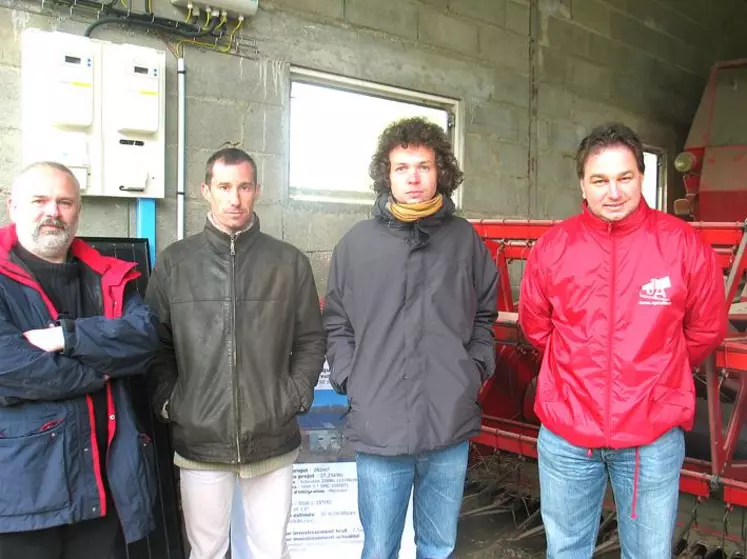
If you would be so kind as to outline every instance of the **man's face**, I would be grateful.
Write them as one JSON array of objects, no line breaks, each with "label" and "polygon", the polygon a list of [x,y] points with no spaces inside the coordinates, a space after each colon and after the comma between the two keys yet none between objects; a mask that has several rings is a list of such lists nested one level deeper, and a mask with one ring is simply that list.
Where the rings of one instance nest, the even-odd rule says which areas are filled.
[{"label": "man's face", "polygon": [[259,195],[259,185],[257,185],[252,166],[247,162],[229,166],[222,161],[216,161],[213,166],[212,179],[210,185],[202,183],[201,190],[203,195],[210,204],[212,215],[218,227],[231,234],[245,229],[252,220],[254,204]]},{"label": "man's face", "polygon": [[394,199],[399,203],[411,204],[430,200],[435,196],[437,188],[437,167],[435,159],[435,154],[432,148],[424,146],[412,146],[406,147],[399,146],[391,150],[389,155],[390,165],[390,176],[391,192]]},{"label": "man's face", "polygon": [[15,185],[8,203],[11,221],[15,224],[19,241],[23,247],[39,257],[52,261],[64,261],[68,250],[77,232],[81,207],[79,189],[67,175],[54,169],[37,168],[29,171]]},{"label": "man's face", "polygon": [[642,194],[643,175],[638,168],[635,156],[631,150],[624,146],[610,146],[599,150],[588,157],[584,167],[584,176],[580,181],[582,192],[591,212],[597,216],[608,221],[613,222],[621,220],[633,212],[639,205]]}]

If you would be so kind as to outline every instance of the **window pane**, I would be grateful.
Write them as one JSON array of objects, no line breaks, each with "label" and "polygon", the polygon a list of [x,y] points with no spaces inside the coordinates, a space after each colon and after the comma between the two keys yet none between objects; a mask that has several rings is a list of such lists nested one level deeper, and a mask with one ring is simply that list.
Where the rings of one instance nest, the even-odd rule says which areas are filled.
[{"label": "window pane", "polygon": [[323,86],[294,81],[291,86],[290,127],[290,195],[295,198],[316,199],[323,197],[341,198],[364,201],[373,199],[372,182],[368,174],[368,167],[380,133],[390,122],[403,117],[422,116],[438,124],[446,131],[448,124],[448,111],[441,109]]},{"label": "window pane", "polygon": [[645,169],[643,185],[643,196],[647,203],[651,208],[658,209],[659,195],[659,155],[652,152],[644,152],[644,161]]}]

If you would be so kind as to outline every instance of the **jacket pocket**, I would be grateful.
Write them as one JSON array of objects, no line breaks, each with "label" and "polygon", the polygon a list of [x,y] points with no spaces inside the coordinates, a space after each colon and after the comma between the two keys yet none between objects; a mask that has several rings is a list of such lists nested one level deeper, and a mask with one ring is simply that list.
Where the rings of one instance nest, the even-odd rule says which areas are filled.
[{"label": "jacket pocket", "polygon": [[665,404],[685,408],[692,408],[694,403],[694,394],[677,388],[673,388],[662,385],[655,385],[652,390],[653,400],[658,404]]},{"label": "jacket pocket", "polygon": [[290,376],[288,376],[285,383],[283,407],[285,419],[289,419],[293,417],[300,411],[302,402],[299,390],[296,384]]},{"label": "jacket pocket", "polygon": [[647,412],[649,427],[654,434],[661,434],[676,426],[684,426],[692,422],[695,414],[695,398],[693,393],[661,385],[655,385],[652,391]]},{"label": "jacket pocket", "polygon": [[458,364],[461,373],[466,380],[465,393],[474,403],[477,400],[482,384],[481,374],[478,366],[474,359],[467,354],[465,357],[461,358]]},{"label": "jacket pocket", "polygon": [[694,413],[695,398],[693,393],[686,391],[661,385],[655,385],[652,391],[652,398],[655,406],[671,406],[670,410],[675,413],[679,412],[688,413]]},{"label": "jacket pocket", "polygon": [[174,386],[168,399],[168,422],[176,422],[178,405],[177,400],[178,389],[179,385],[178,380]]},{"label": "jacket pocket", "polygon": [[153,442],[149,436],[143,433],[138,433],[138,440],[143,473],[140,477],[144,485],[143,490],[149,506],[154,507],[157,491],[157,481],[155,471],[155,451]]},{"label": "jacket pocket", "polygon": [[478,386],[477,391],[479,393],[484,383],[482,368],[481,366],[475,359],[471,358],[471,360],[475,374],[477,380],[476,381]]},{"label": "jacket pocket", "polygon": [[64,422],[60,421],[46,424],[27,436],[10,438],[0,437],[0,463],[2,467],[0,482],[0,516],[29,515],[58,510],[69,506],[71,499],[67,479]]}]

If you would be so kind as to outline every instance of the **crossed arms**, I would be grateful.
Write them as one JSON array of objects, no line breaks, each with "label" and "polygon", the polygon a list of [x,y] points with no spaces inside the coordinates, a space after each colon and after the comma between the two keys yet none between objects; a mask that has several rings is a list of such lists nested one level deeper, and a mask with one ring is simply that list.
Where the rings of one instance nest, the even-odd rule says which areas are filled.
[{"label": "crossed arms", "polygon": [[0,298],[0,405],[10,405],[23,401],[63,400],[96,391],[103,387],[107,379],[143,373],[152,359],[158,346],[155,316],[136,293],[126,298],[122,318],[110,319],[100,316],[71,320],[69,329],[64,330],[59,326],[43,329],[24,331],[13,322],[8,305]]}]

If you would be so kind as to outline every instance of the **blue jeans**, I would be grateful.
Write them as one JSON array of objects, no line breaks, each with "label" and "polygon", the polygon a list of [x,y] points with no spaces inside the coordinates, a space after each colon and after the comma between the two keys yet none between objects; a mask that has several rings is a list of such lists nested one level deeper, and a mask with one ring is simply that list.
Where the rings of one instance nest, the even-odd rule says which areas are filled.
[{"label": "blue jeans", "polygon": [[463,497],[468,458],[468,443],[464,442],[438,451],[428,452],[413,456],[387,457],[357,453],[358,502],[359,514],[364,533],[364,545],[361,559],[397,559],[405,523],[410,496],[413,492],[413,521],[418,559],[451,559],[456,543],[457,525]]},{"label": "blue jeans", "polygon": [[618,449],[594,449],[589,457],[589,449],[572,445],[542,426],[538,440],[541,512],[546,533],[549,559],[591,559],[598,533],[608,476],[612,486],[617,514],[618,527],[623,559],[659,559],[671,557],[671,547],[678,505],[680,472],[684,459],[684,434],[680,428],[674,428],[649,445],[636,448]]}]

